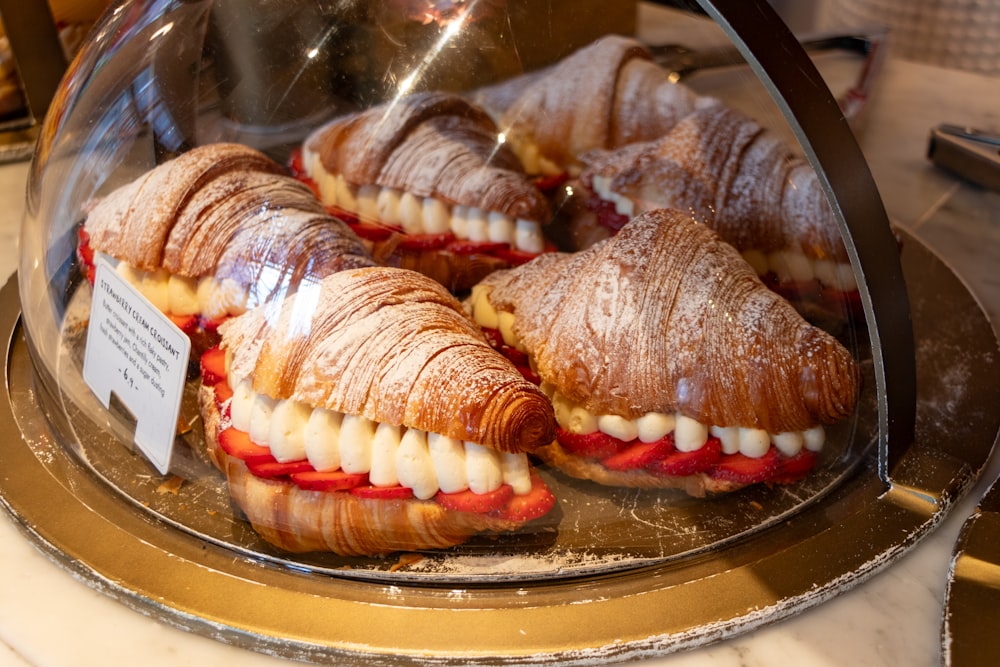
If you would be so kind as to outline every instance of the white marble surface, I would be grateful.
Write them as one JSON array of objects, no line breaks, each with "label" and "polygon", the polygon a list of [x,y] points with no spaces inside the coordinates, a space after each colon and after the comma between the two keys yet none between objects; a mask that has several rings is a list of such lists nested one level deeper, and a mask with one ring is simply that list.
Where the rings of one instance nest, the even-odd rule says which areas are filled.
[{"label": "white marble surface", "polygon": [[[928,163],[924,156],[929,128],[940,122],[967,124],[1000,132],[1000,83],[998,79],[899,61],[888,62],[860,140],[891,217],[928,243],[957,270],[983,302],[995,325],[1000,317],[1000,195],[983,191],[943,174]],[[748,634],[690,652],[657,658],[643,664],[679,667],[710,664],[726,667],[786,664],[813,666],[922,666],[938,664],[942,605],[952,546],[964,519],[1000,468],[996,455],[980,483],[936,530],[902,558],[866,582],[821,605]],[[250,667],[287,664],[273,657],[252,653],[171,628],[141,615],[87,587],[36,550],[5,515],[0,520],[0,666],[76,667],[127,664],[172,667],[191,664]],[[0,165],[0,271],[5,277],[16,268],[16,231],[19,223],[27,165]]]}]

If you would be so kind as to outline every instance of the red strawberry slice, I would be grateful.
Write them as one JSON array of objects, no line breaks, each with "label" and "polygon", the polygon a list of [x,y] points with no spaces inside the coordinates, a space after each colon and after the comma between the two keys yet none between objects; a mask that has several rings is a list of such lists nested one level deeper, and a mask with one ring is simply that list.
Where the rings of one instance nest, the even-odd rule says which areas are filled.
[{"label": "red strawberry slice", "polygon": [[193,314],[187,315],[182,315],[168,314],[168,319],[184,333],[190,335],[198,329],[199,323],[199,316]]},{"label": "red strawberry slice", "polygon": [[752,458],[740,453],[723,455],[718,462],[707,471],[712,478],[746,484],[752,484],[767,481],[776,473],[779,467],[778,452],[772,445],[765,455],[759,458]]},{"label": "red strawberry slice", "polygon": [[401,486],[381,487],[370,485],[361,485],[349,489],[350,494],[367,499],[390,500],[413,498],[413,492],[410,488]]},{"label": "red strawberry slice", "polygon": [[288,169],[291,176],[298,178],[305,175],[302,152],[301,148],[294,148],[289,155]]},{"label": "red strawberry slice", "polygon": [[218,440],[219,445],[225,453],[248,463],[261,463],[275,460],[272,455],[269,448],[252,442],[247,432],[231,427],[223,430],[219,433]]},{"label": "red strawberry slice", "polygon": [[462,512],[487,513],[503,508],[514,495],[513,488],[507,484],[503,484],[495,490],[480,494],[468,489],[463,491],[451,493],[438,492],[434,498],[437,502],[447,509]]},{"label": "red strawberry slice", "polygon": [[622,228],[629,220],[628,216],[618,213],[613,202],[602,198],[594,192],[586,201],[586,207],[595,213],[600,224],[616,232]]},{"label": "red strawberry slice", "polygon": [[219,327],[231,317],[228,315],[210,319],[206,318],[201,318],[201,326],[205,331],[213,334],[217,333]]},{"label": "red strawberry slice", "polygon": [[611,436],[599,431],[586,434],[577,434],[561,428],[557,428],[557,439],[564,450],[578,456],[591,458],[604,459],[616,454],[628,444]]},{"label": "red strawberry slice", "polygon": [[407,234],[403,235],[398,246],[401,250],[416,252],[421,252],[440,249],[446,247],[455,240],[454,234],[450,232],[436,234]]},{"label": "red strawberry slice", "polygon": [[505,345],[499,330],[493,328],[481,327],[484,335],[491,346],[498,350],[500,350]]},{"label": "red strawberry slice", "polygon": [[509,244],[500,242],[457,240],[447,245],[447,250],[456,254],[466,255],[475,254],[488,254],[493,255],[502,250],[509,248]]},{"label": "red strawberry slice", "polygon": [[90,237],[88,232],[82,226],[78,228],[78,250],[81,261],[87,266],[93,266],[94,260],[94,252],[90,243]]},{"label": "red strawberry slice", "polygon": [[661,459],[655,461],[648,466],[649,470],[655,474],[670,476],[686,476],[707,470],[722,457],[721,442],[716,438],[712,437],[699,449],[688,452],[683,452],[676,449],[673,443],[673,434],[668,434],[665,439],[669,438],[671,442],[671,451]]},{"label": "red strawberry slice", "polygon": [[509,246],[494,252],[495,256],[513,266],[518,266],[526,263],[538,257],[539,253],[535,253],[522,250]]},{"label": "red strawberry slice", "polygon": [[505,506],[495,511],[494,515],[502,519],[526,522],[540,517],[548,513],[556,505],[556,499],[554,495],[542,479],[533,472],[531,476],[532,485],[531,490],[525,495],[513,495]]},{"label": "red strawberry slice", "polygon": [[[374,242],[384,241],[390,238],[394,234],[399,233],[399,230],[381,224],[365,222],[360,222],[355,214],[348,213],[338,216],[346,222],[359,238]],[[352,218],[348,220],[348,215]]]},{"label": "red strawberry slice", "polygon": [[644,443],[640,441],[634,441],[630,443],[623,449],[617,453],[605,458],[601,459],[602,465],[610,470],[622,471],[643,468],[655,461],[664,457],[672,449],[672,441],[664,438],[650,443]]},{"label": "red strawberry slice", "polygon": [[226,353],[220,346],[214,346],[203,353],[200,359],[200,371],[203,384],[210,386],[214,386],[220,382],[225,381],[227,377],[225,366]]},{"label": "red strawberry slice", "polygon": [[254,475],[264,478],[274,478],[288,476],[292,474],[306,472],[313,469],[311,464],[307,460],[303,460],[287,462],[280,462],[273,460],[256,462],[247,461],[247,466]]},{"label": "red strawberry slice", "polygon": [[325,472],[313,470],[291,473],[290,477],[299,487],[308,490],[328,492],[337,491],[342,491],[368,484],[368,475],[364,473],[348,473],[339,469]]},{"label": "red strawberry slice", "polygon": [[504,344],[500,349],[500,352],[510,361],[516,366],[529,366],[529,360],[527,354],[513,347]]},{"label": "red strawberry slice", "polygon": [[87,281],[92,285],[96,282],[96,266],[88,266],[86,272],[85,276]]},{"label": "red strawberry slice", "polygon": [[217,405],[220,405],[231,399],[234,393],[233,390],[227,381],[224,379],[214,385],[215,399]]},{"label": "red strawberry slice", "polygon": [[530,367],[525,365],[526,366],[516,366],[517,369],[526,380],[538,386],[541,384],[541,379],[539,375],[533,371]]},{"label": "red strawberry slice", "polygon": [[789,484],[799,481],[804,478],[815,465],[818,457],[816,453],[802,448],[798,453],[790,457],[779,454],[778,461],[778,469],[770,481],[781,484]]},{"label": "red strawberry slice", "polygon": [[549,193],[554,191],[564,184],[569,180],[569,176],[568,172],[559,172],[561,173],[538,176],[533,180],[535,187],[545,193]]}]

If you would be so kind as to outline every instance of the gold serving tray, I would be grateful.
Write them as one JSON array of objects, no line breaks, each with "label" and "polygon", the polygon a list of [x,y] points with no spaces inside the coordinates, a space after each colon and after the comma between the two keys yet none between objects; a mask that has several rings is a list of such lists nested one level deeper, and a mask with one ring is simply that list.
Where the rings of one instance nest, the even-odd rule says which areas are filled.
[{"label": "gold serving tray", "polygon": [[[893,469],[890,488],[878,477],[868,408],[863,407],[852,431],[836,435],[847,447],[828,454],[814,480],[801,487],[761,487],[700,504],[668,493],[599,490],[546,473],[562,500],[553,520],[507,540],[482,539],[460,549],[418,559],[358,559],[348,562],[282,555],[264,546],[229,507],[220,479],[210,472],[183,482],[175,495],[152,468],[108,435],[102,444],[71,441],[67,433],[90,437],[87,424],[100,416],[75,414],[37,383],[18,312],[16,277],[0,293],[7,359],[0,423],[6,437],[0,447],[0,500],[28,536],[54,560],[100,591],[164,622],[246,648],[304,660],[359,664],[581,662],[626,660],[685,649],[742,633],[829,599],[889,565],[936,525],[984,468],[1000,428],[1000,360],[997,338],[979,305],[951,270],[914,238],[904,237],[902,254],[917,342],[917,438]],[[112,467],[127,459],[129,474],[115,477]],[[92,455],[97,451],[111,452],[106,462]],[[192,455],[188,470],[205,465]],[[608,521],[607,535],[591,530]]]}]

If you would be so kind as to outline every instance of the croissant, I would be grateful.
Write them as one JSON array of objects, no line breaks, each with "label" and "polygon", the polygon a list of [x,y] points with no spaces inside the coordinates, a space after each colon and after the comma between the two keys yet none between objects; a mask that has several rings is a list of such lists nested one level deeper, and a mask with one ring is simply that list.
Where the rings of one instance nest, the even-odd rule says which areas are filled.
[{"label": "croissant", "polygon": [[649,51],[636,39],[610,34],[579,50],[542,72],[529,73],[475,92],[472,98],[492,115],[530,173],[579,172],[580,156],[589,150],[621,146],[662,136],[683,118],[697,109],[718,104],[715,98],[696,94],[690,88],[670,80],[667,72],[652,61]]},{"label": "croissant", "polygon": [[456,299],[435,281],[411,271],[389,267],[370,267],[336,273],[286,299],[278,311],[260,307],[223,324],[221,345],[204,353],[200,401],[210,457],[226,475],[232,495],[256,530],[268,541],[289,551],[331,551],[344,555],[370,555],[453,546],[482,531],[511,531],[549,511],[556,501],[544,483],[530,468],[525,452],[550,442],[554,435],[554,413],[547,398],[489,345]]},{"label": "croissant", "polygon": [[592,240],[601,236],[582,231],[598,222],[607,236],[642,210],[669,207],[686,211],[718,232],[723,239],[737,248],[771,287],[789,297],[825,290],[830,311],[838,301],[857,296],[857,284],[828,201],[814,170],[783,139],[737,111],[722,105],[695,110],[661,138],[612,150],[594,150],[582,156],[586,164],[580,179],[591,194],[586,201],[589,213],[576,218],[577,233]]},{"label": "croissant", "polygon": [[133,283],[153,304],[168,315],[203,348],[211,343],[219,321],[295,289],[303,280],[315,280],[336,270],[373,264],[364,245],[344,223],[328,215],[307,187],[282,172],[282,167],[258,151],[241,145],[220,143],[199,147],[161,164],[104,197],[93,206],[80,229],[79,260],[93,282],[95,251],[117,260],[117,271]]},{"label": "croissant", "polygon": [[[419,270],[457,291],[465,290],[493,269],[529,259],[546,248],[541,229],[551,216],[546,198],[525,174],[515,154],[499,140],[497,128],[482,110],[454,94],[427,92],[402,97],[365,111],[335,119],[309,136],[303,146],[301,168],[325,205],[355,224],[355,230],[372,243],[372,253],[381,263]],[[433,252],[435,260],[419,259]]]},{"label": "croissant", "polygon": [[811,469],[824,439],[823,425],[850,415],[858,393],[858,373],[855,359],[832,336],[806,322],[786,301],[765,287],[736,251],[709,228],[676,210],[651,210],[633,219],[615,236],[577,254],[547,254],[523,266],[490,275],[473,292],[466,305],[504,353],[523,356],[553,402],[559,427],[557,440],[535,454],[573,475],[609,484],[684,488],[693,495],[730,490],[752,483],[794,481]]}]

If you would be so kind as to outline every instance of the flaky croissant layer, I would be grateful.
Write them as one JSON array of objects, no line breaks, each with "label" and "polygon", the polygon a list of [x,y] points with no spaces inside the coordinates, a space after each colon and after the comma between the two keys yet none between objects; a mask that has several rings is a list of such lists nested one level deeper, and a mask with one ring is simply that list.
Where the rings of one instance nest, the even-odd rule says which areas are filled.
[{"label": "flaky croissant layer", "polygon": [[572,402],[595,414],[613,414],[632,420],[650,412],[681,413],[703,424],[757,429],[770,433],[801,432],[850,415],[857,395],[856,361],[833,337],[805,322],[786,301],[769,291],[733,248],[721,241],[715,233],[678,211],[653,210],[634,219],[616,236],[580,253],[542,256],[528,264],[486,278],[490,303],[499,311],[514,315],[513,330],[532,356],[538,374]]},{"label": "flaky croissant layer", "polygon": [[235,379],[252,379],[253,392],[278,400],[288,399],[342,413],[362,416],[373,421],[419,429],[509,452],[526,451],[550,442],[555,432],[552,408],[545,396],[487,343],[478,327],[466,316],[460,303],[436,282],[417,273],[401,269],[375,267],[335,273],[314,286],[304,286],[275,312],[258,308],[223,326],[223,346],[232,353],[231,370]]}]

